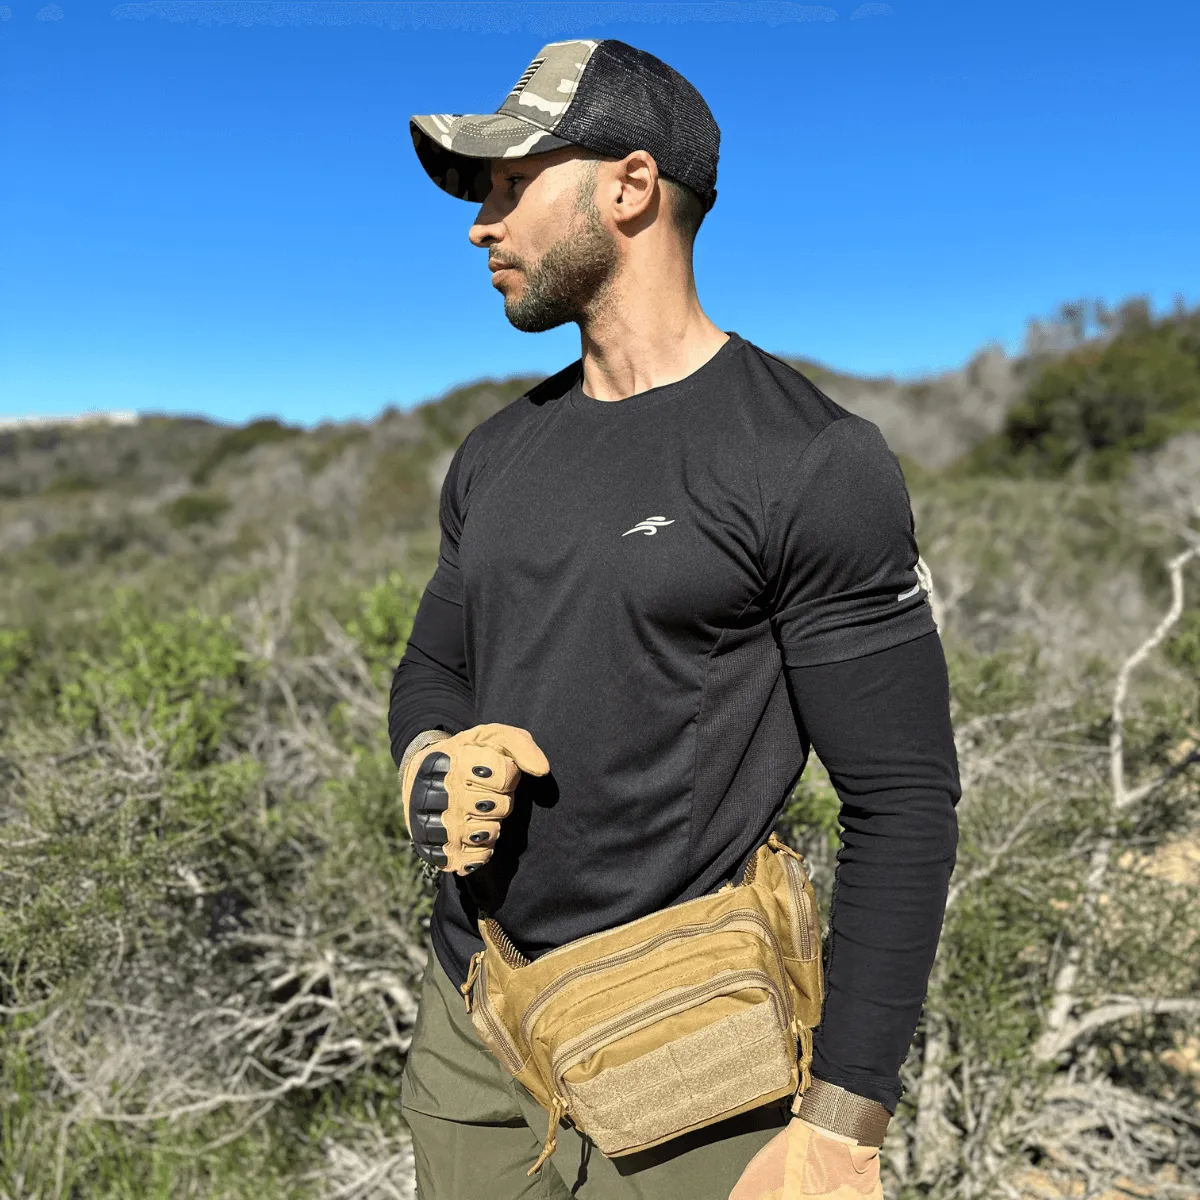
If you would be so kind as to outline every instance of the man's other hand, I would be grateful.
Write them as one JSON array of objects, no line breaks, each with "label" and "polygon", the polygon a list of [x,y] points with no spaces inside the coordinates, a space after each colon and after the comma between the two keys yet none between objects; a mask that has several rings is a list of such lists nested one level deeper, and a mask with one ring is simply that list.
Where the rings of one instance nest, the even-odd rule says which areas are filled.
[{"label": "man's other hand", "polygon": [[785,1128],[761,1149],[748,1165],[730,1195],[728,1200],[883,1200],[879,1166],[879,1148],[872,1146],[862,1146],[852,1139],[827,1132],[795,1116]]},{"label": "man's other hand", "polygon": [[510,725],[492,723],[473,726],[453,736],[434,730],[423,736],[441,735],[404,760],[400,770],[406,824],[415,848],[422,860],[447,872],[467,875],[489,860],[500,831],[500,821],[512,811],[513,794],[522,773],[545,775],[550,771],[548,761],[527,730]]}]

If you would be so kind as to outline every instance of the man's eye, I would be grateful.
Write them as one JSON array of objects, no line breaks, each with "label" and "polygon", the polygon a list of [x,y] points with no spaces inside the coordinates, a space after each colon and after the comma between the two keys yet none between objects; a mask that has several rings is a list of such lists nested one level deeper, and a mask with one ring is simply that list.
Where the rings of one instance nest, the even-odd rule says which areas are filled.
[{"label": "man's eye", "polygon": [[511,190],[515,185],[519,181],[524,177],[517,175],[516,175],[506,177],[505,181]]}]

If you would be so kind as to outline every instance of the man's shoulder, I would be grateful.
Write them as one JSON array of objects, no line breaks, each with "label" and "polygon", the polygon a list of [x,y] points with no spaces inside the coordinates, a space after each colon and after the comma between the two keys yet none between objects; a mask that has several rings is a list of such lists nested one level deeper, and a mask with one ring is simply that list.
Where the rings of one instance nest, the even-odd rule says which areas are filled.
[{"label": "man's shoulder", "polygon": [[759,403],[755,409],[767,418],[779,416],[792,421],[798,420],[818,432],[830,424],[853,414],[825,393],[798,361],[785,359],[746,339],[742,339],[744,350],[740,363]]},{"label": "man's shoulder", "polygon": [[529,422],[535,420],[547,407],[567,395],[578,376],[581,360],[576,360],[556,373],[542,380],[486,418],[473,428],[468,436],[477,451],[498,441],[503,441]]},{"label": "man's shoulder", "polygon": [[544,379],[481,421],[469,431],[457,448],[448,477],[453,477],[455,489],[465,495],[496,449],[520,443],[531,421],[535,421],[548,404],[566,394],[577,376],[579,360]]},{"label": "man's shoulder", "polygon": [[751,432],[759,476],[768,492],[779,495],[794,489],[802,462],[814,469],[819,463],[840,463],[853,472],[867,474],[889,467],[894,457],[876,424],[831,399],[798,363],[790,362],[747,341],[741,367],[745,394],[739,408]]},{"label": "man's shoulder", "polygon": [[756,455],[763,470],[789,471],[815,442],[872,443],[878,439],[879,431],[873,423],[835,401],[795,362],[787,360],[743,339],[744,353],[739,356],[738,412],[756,447]]}]

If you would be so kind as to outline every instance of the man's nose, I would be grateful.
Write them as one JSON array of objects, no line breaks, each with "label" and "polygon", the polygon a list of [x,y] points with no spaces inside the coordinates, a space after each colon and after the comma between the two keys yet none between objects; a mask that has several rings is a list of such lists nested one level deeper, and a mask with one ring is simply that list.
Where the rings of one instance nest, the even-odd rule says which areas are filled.
[{"label": "man's nose", "polygon": [[488,245],[500,236],[500,222],[488,198],[481,206],[468,232],[469,239],[475,246],[482,247]]},{"label": "man's nose", "polygon": [[492,224],[486,224],[477,220],[469,229],[468,236],[472,244],[481,248],[492,244],[499,238],[499,226]]}]

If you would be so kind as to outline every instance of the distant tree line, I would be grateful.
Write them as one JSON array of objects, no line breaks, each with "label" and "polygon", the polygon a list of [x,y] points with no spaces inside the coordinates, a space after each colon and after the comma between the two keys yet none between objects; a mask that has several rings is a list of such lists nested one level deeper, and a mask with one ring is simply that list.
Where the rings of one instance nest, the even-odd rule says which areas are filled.
[{"label": "distant tree line", "polygon": [[963,465],[965,469],[1048,477],[1074,472],[1096,480],[1122,475],[1136,454],[1158,448],[1175,435],[1200,426],[1200,308],[1189,311],[1178,303],[1174,312],[1155,319],[1146,300],[1138,298],[1111,310],[1098,302],[1081,302],[1064,306],[1056,322],[1031,326],[1029,345],[1033,360],[1044,360],[1020,401],[1009,410],[1001,432],[976,448]]}]

